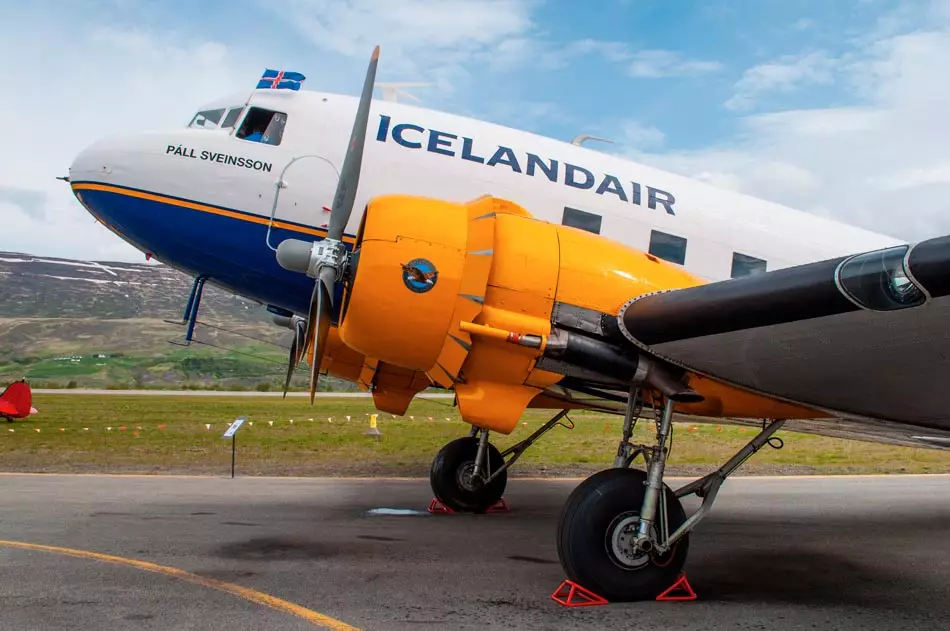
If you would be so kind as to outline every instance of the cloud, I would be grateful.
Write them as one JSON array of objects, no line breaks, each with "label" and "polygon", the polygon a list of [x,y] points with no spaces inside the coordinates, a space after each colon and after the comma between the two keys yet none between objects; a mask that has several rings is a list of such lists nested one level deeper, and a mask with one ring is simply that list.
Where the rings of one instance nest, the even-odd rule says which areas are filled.
[{"label": "cloud", "polygon": [[723,104],[727,109],[740,110],[751,108],[761,95],[774,92],[789,93],[807,86],[829,84],[834,81],[834,71],[839,61],[832,58],[824,51],[816,51],[804,54],[783,57],[778,60],[756,66],[746,70],[742,77],[735,85],[735,94]]},{"label": "cloud", "polygon": [[[5,37],[0,39],[0,59],[17,60],[16,74],[43,79],[18,83],[15,98],[0,99],[0,120],[17,122],[4,128],[4,151],[0,153],[0,202],[4,225],[0,235],[0,250],[91,258],[105,257],[140,260],[142,255],[99,224],[74,199],[67,184],[54,178],[66,174],[74,155],[103,135],[152,127],[177,127],[185,125],[198,105],[247,84],[248,55],[210,39],[192,38],[177,32],[134,27],[117,19],[107,22],[91,19],[84,21],[73,16],[37,19],[27,11],[5,15]],[[261,67],[255,59],[251,67]]]},{"label": "cloud", "polygon": [[621,123],[622,140],[623,144],[644,149],[657,148],[663,145],[665,138],[664,133],[654,126],[646,125],[634,120],[628,120]]},{"label": "cloud", "polygon": [[799,31],[813,28],[816,24],[816,20],[809,18],[801,18],[792,24],[792,28]]},{"label": "cloud", "polygon": [[427,0],[401,0],[397,3],[371,0],[267,0],[266,5],[282,15],[319,47],[349,55],[363,56],[376,42],[391,46],[403,53],[441,49],[460,50],[465,54],[484,49],[498,42],[523,33],[532,27],[530,16],[531,3],[523,0],[443,0],[434,3]]},{"label": "cloud", "polygon": [[46,195],[41,191],[11,187],[0,187],[0,204],[6,204],[10,206],[15,207],[30,217],[37,218],[43,216],[43,209],[46,199]]},{"label": "cloud", "polygon": [[122,261],[144,261],[144,255],[98,224],[92,216],[84,212],[75,212],[73,200],[67,195],[54,195],[45,200],[40,215],[29,212],[18,204],[0,200],[0,214],[3,218],[3,233],[0,242],[0,251],[12,251],[30,254],[50,255],[68,258]]},{"label": "cloud", "polygon": [[623,42],[599,40],[587,38],[573,41],[564,46],[546,50],[541,57],[542,66],[549,69],[561,69],[575,59],[582,56],[595,55],[608,62],[623,64],[626,75],[636,78],[654,78],[695,76],[719,71],[724,67],[717,61],[686,58],[682,54],[675,51],[656,49],[631,50],[629,46]]},{"label": "cloud", "polygon": [[596,55],[609,62],[615,63],[630,60],[631,54],[627,45],[622,42],[597,40],[589,38],[569,42],[563,46],[549,48],[544,51],[539,60],[545,69],[561,69],[577,58],[590,55]]},{"label": "cloud", "polygon": [[950,162],[926,167],[920,167],[898,171],[889,177],[883,178],[877,182],[877,186],[883,191],[898,191],[925,187],[931,185],[950,185]]},{"label": "cloud", "polygon": [[521,130],[541,132],[546,125],[552,123],[564,123],[573,122],[573,118],[569,115],[559,103],[547,101],[517,100],[509,98],[502,100],[490,100],[482,101],[472,105],[459,108],[458,113],[463,116],[467,116],[490,122],[495,122]]},{"label": "cloud", "polygon": [[386,75],[415,80],[422,78],[436,83],[444,91],[456,89],[470,77],[469,68],[475,63],[499,72],[530,63],[536,43],[531,37],[535,27],[530,17],[534,0],[442,0],[436,3],[425,0],[401,0],[397,2],[379,2],[375,0],[262,0],[262,4],[315,46],[323,50],[363,60],[368,57],[373,47],[379,44],[386,58]]},{"label": "cloud", "polygon": [[714,72],[721,69],[722,65],[716,61],[703,60],[684,58],[677,52],[666,50],[641,50],[633,54],[626,71],[631,77],[645,78],[694,76]]},{"label": "cloud", "polygon": [[[738,131],[730,138],[704,148],[685,151],[629,150],[637,160],[728,188],[911,241],[950,233],[950,163],[946,149],[950,144],[950,128],[946,124],[946,112],[950,110],[950,87],[944,79],[946,59],[950,59],[950,25],[942,23],[870,42],[865,40],[837,57],[819,56],[817,66],[836,67],[839,81],[854,88],[857,104],[842,107],[789,110],[749,115],[738,119]],[[758,78],[758,87],[785,88],[763,78],[769,73],[746,74]],[[796,71],[786,75],[800,84],[817,75]]]}]

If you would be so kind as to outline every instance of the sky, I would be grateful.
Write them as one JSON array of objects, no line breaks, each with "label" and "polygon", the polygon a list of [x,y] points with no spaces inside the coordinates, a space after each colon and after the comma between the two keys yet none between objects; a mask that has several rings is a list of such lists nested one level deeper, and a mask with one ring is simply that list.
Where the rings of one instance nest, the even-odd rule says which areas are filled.
[{"label": "sky", "polygon": [[141,261],[143,255],[95,222],[56,177],[66,175],[72,157],[95,140],[109,133],[184,126],[201,103],[254,86],[264,67],[301,71],[307,88],[358,95],[372,46],[382,45],[378,82],[421,81],[432,85],[412,90],[423,106],[503,124],[567,141],[583,132],[614,140],[596,148],[721,186],[911,241],[950,233],[950,88],[946,68],[950,55],[950,0],[709,0],[702,2],[655,0],[234,0],[224,3],[177,0],[34,0],[29,3],[0,0],[0,72],[6,78],[0,100],[0,121],[5,122],[0,154],[0,250],[84,259]]}]

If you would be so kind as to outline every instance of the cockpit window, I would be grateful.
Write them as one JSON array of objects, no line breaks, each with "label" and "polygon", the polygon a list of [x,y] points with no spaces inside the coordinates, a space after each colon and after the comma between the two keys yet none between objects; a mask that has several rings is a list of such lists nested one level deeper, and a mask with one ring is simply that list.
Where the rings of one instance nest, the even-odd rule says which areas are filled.
[{"label": "cockpit window", "polygon": [[207,110],[197,112],[188,126],[191,128],[216,128],[223,115],[226,110],[222,108],[220,109]]},{"label": "cockpit window", "polygon": [[248,112],[241,126],[236,135],[239,138],[254,142],[260,142],[265,144],[276,145],[280,144],[287,119],[287,114],[257,107],[251,107]]},{"label": "cockpit window", "polygon": [[229,110],[222,123],[221,124],[221,129],[228,128],[233,128],[243,110],[243,106],[238,106],[240,107],[235,107]]}]

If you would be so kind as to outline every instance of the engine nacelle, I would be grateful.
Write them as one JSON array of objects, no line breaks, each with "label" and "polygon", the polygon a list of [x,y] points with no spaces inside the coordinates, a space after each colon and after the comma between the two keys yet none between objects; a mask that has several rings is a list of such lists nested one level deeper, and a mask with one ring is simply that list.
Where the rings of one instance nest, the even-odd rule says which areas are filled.
[{"label": "engine nacelle", "polygon": [[[703,282],[676,266],[603,237],[571,227],[536,220],[519,205],[488,196],[463,204],[406,196],[387,196],[374,199],[367,207],[357,240],[351,283],[344,299],[340,337],[348,347],[383,364],[425,374],[434,383],[455,390],[463,418],[472,424],[505,433],[512,431],[528,404],[546,388],[558,382],[563,376],[536,368],[537,361],[543,354],[556,307],[572,305],[614,316],[626,300],[652,291],[695,285]],[[402,392],[409,400],[422,385],[415,378],[413,387]],[[517,344],[526,336],[537,343]]]},{"label": "engine nacelle", "polygon": [[[350,291],[345,295],[340,333],[341,339],[350,347],[366,355],[404,368],[427,371],[436,363],[450,327],[465,270],[467,254],[468,218],[465,206],[442,201],[398,196],[389,196],[375,199],[367,208],[357,241],[359,254]],[[489,268],[483,265],[480,288],[474,285],[470,288],[474,295],[483,296]],[[485,246],[491,249],[491,236],[489,232]]]}]

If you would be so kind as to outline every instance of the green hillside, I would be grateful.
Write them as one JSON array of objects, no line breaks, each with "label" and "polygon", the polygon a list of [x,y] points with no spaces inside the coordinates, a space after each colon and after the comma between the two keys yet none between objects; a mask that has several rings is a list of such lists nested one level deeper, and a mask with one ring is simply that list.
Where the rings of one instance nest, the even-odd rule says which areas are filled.
[{"label": "green hillside", "polygon": [[[124,263],[95,263],[0,252],[0,348],[0,385],[26,376],[34,387],[67,388],[167,388],[277,389],[282,387],[292,332],[274,325],[270,315],[263,307],[207,284],[192,345],[183,346],[185,327],[165,320],[179,321],[192,283],[189,277],[165,266]],[[301,363],[293,382],[293,388],[305,388],[308,382],[306,366]],[[326,382],[323,389],[354,390],[353,385],[333,379]]]}]

